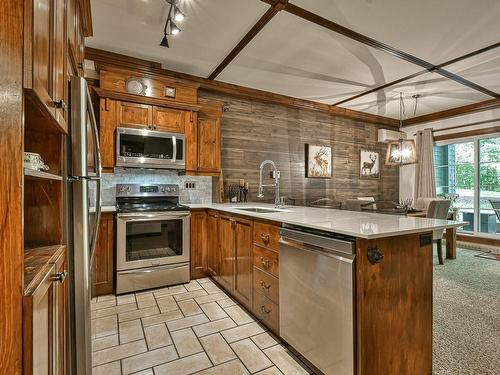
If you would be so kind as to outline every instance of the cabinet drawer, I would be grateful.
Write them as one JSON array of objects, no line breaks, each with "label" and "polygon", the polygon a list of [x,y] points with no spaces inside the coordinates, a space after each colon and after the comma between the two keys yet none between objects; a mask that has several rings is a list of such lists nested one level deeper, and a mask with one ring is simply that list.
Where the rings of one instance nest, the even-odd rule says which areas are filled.
[{"label": "cabinet drawer", "polygon": [[253,305],[254,309],[254,315],[272,330],[279,335],[279,305],[273,302],[261,293],[255,290],[254,291],[254,300]]},{"label": "cabinet drawer", "polygon": [[275,225],[254,221],[254,243],[261,246],[277,251],[279,250],[279,227]]},{"label": "cabinet drawer", "polygon": [[258,268],[254,267],[253,275],[254,285],[254,290],[259,291],[272,301],[278,304],[279,300],[279,282],[277,278],[263,271]]},{"label": "cabinet drawer", "polygon": [[279,276],[279,258],[278,253],[275,252],[256,245],[254,245],[254,266],[271,274],[277,277]]}]

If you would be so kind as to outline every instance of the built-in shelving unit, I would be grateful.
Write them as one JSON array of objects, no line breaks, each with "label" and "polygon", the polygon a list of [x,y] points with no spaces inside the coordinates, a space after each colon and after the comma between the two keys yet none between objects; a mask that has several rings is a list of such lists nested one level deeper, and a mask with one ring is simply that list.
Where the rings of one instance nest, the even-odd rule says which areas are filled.
[{"label": "built-in shelving unit", "polygon": [[39,171],[27,168],[24,168],[24,174],[26,179],[44,179],[51,180],[62,181],[62,176],[42,171]]}]

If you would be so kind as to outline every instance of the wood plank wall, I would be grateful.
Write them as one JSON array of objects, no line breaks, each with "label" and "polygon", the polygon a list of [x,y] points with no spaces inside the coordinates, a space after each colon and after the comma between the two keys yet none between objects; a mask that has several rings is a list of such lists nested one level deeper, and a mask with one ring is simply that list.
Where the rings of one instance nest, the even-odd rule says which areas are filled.
[{"label": "wood plank wall", "polygon": [[[234,97],[200,91],[199,96],[203,98],[220,100],[228,104],[229,110],[223,113],[221,124],[222,130],[222,166],[224,181],[228,183],[238,183],[239,178],[244,178],[250,183],[249,201],[257,201],[258,169],[261,162],[266,159],[271,159],[277,164],[282,173],[282,195],[296,199],[296,203],[301,205],[315,199],[325,197],[342,201],[360,196],[373,196],[381,200],[397,200],[399,195],[399,167],[384,167],[386,145],[377,142],[377,125],[370,124],[317,112],[296,109],[283,106],[252,101]],[[313,144],[331,145],[334,150],[334,170],[332,179],[323,179],[305,178],[304,152],[306,143]],[[359,180],[359,161],[361,148],[380,151],[381,178],[377,180]],[[264,201],[272,201],[274,196],[273,188],[266,188]]]},{"label": "wood plank wall", "polygon": [[0,192],[0,353],[0,374],[18,375],[22,374],[22,298],[23,254],[22,187],[23,138],[22,115],[23,101],[22,82],[23,54],[23,2],[16,0],[2,0],[0,4]]}]

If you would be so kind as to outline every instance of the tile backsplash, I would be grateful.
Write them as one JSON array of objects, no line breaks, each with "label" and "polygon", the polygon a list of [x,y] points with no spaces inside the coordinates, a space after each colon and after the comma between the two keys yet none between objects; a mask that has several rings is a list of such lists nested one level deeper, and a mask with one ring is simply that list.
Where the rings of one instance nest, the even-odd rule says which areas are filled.
[{"label": "tile backsplash", "polygon": [[[168,170],[156,170],[126,169],[116,168],[114,173],[104,173],[102,178],[103,186],[102,204],[105,206],[116,204],[116,184],[179,184],[180,203],[212,203],[212,177],[208,176],[179,176],[176,171]],[[194,182],[195,188],[185,189],[185,182]]]}]

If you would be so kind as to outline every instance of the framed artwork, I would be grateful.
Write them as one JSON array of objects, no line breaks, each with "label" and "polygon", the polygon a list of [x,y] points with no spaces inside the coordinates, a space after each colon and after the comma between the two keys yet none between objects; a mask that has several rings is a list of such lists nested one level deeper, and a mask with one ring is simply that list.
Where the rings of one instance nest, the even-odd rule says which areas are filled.
[{"label": "framed artwork", "polygon": [[360,150],[360,179],[380,179],[380,163],[379,152],[375,151],[365,150]]},{"label": "framed artwork", "polygon": [[331,178],[333,171],[333,151],[332,147],[328,146],[314,145],[305,144],[305,169],[307,178]]}]

